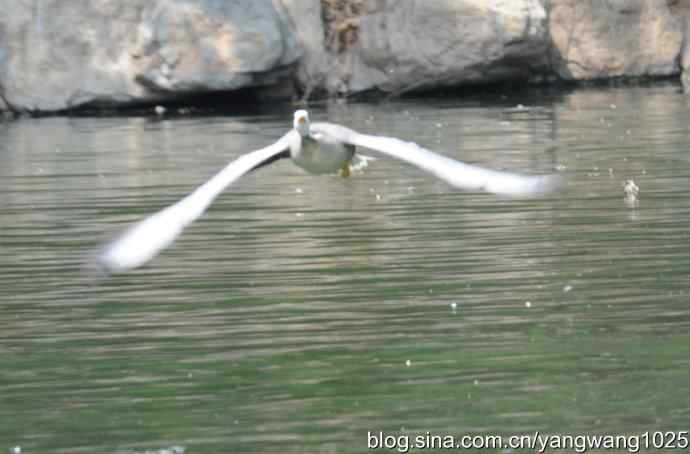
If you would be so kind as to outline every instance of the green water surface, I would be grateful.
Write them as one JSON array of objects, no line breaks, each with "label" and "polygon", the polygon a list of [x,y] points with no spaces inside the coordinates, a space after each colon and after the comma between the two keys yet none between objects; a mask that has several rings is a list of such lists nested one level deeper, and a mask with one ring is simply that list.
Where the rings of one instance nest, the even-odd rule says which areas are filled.
[{"label": "green water surface", "polygon": [[[340,122],[361,131],[401,137],[467,162],[531,173],[564,172],[571,182],[567,193],[534,200],[508,200],[489,195],[459,192],[406,164],[382,157],[348,179],[309,176],[286,160],[260,170],[231,187],[179,241],[143,269],[110,278],[95,277],[84,265],[97,247],[128,224],[180,198],[232,159],[274,141],[292,124],[290,107],[255,115],[25,119],[0,123],[0,453],[20,448],[22,453],[367,453],[367,433],[461,435],[465,434],[586,433],[634,434],[654,430],[689,430],[690,418],[690,101],[676,85],[659,86],[405,100],[371,104],[338,104],[310,107],[312,119]],[[639,205],[625,203],[622,184],[631,177],[640,188]]]}]

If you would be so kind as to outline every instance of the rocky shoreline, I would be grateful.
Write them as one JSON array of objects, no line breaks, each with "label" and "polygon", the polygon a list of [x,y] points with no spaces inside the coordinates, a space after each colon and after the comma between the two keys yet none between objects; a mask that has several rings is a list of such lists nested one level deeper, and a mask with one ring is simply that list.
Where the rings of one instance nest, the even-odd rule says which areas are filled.
[{"label": "rocky shoreline", "polygon": [[690,78],[683,73],[690,65],[687,44],[689,0],[614,0],[592,2],[577,0],[243,0],[221,2],[212,0],[89,0],[36,0],[25,2],[0,0],[6,14],[0,17],[0,111],[40,113],[104,106],[111,108],[189,100],[192,105],[196,96],[245,91],[259,94],[259,98],[301,100],[318,97],[340,97],[380,91],[388,96],[417,91],[516,81],[536,84],[597,81],[621,78]]}]

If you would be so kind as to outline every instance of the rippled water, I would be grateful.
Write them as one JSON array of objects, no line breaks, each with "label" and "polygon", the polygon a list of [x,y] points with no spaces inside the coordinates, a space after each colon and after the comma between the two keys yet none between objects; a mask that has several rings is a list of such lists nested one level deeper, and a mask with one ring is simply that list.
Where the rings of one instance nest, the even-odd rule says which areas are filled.
[{"label": "rippled water", "polygon": [[[549,432],[633,434],[644,430],[687,430],[690,424],[690,151],[690,102],[676,86],[584,90],[562,93],[531,93],[311,107],[312,117],[415,141],[464,161],[531,173],[566,172],[571,176],[567,194],[536,200],[506,200],[483,194],[460,193],[405,164],[382,158],[349,179],[309,176],[287,161],[262,169],[233,186],[175,245],[141,270],[109,279],[91,275],[83,265],[97,246],[132,222],[178,199],[236,156],[271,142],[290,126],[290,108],[261,115],[154,118],[42,118],[0,123],[0,453],[20,446],[21,452],[206,453],[235,452],[366,452],[368,430],[396,435]],[[631,177],[641,189],[639,205],[624,202],[622,183]]]}]

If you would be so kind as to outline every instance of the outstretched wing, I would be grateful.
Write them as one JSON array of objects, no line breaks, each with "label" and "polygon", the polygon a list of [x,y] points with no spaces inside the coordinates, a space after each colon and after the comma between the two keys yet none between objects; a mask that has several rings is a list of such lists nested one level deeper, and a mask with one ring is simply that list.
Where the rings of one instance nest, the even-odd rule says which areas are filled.
[{"label": "outstretched wing", "polygon": [[464,190],[475,191],[483,191],[506,196],[534,196],[554,191],[563,187],[565,183],[563,178],[559,175],[530,176],[501,171],[490,170],[479,166],[467,164],[438,154],[421,147],[415,143],[403,141],[395,138],[362,134],[348,128],[336,124],[324,123],[316,123],[311,126],[312,130],[330,135],[339,141],[366,148],[400,159],[418,167],[432,174],[454,186]]},{"label": "outstretched wing", "polygon": [[180,201],[150,216],[135,224],[102,250],[98,257],[99,264],[109,272],[123,272],[141,266],[155,256],[163,249],[172,243],[182,232],[184,228],[199,217],[225,188],[250,171],[275,160],[289,149],[290,137],[295,131],[290,131],[273,144],[261,149],[246,154],[233,161],[206,182]]}]

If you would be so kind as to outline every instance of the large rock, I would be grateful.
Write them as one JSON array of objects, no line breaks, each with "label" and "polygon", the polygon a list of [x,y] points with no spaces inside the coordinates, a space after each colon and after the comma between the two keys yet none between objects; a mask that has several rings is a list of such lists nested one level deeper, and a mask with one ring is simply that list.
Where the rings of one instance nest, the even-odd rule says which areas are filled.
[{"label": "large rock", "polygon": [[0,9],[13,13],[0,15],[0,92],[13,109],[33,111],[54,111],[94,103],[127,103],[167,99],[198,92],[233,89],[271,84],[286,74],[301,54],[290,20],[280,3],[269,0],[130,0],[121,2],[110,0],[38,0],[30,1],[0,0]]},{"label": "large rock", "polygon": [[394,92],[478,82],[482,83],[528,77],[531,68],[541,66],[547,47],[547,14],[539,0],[380,0],[376,2],[364,2],[365,10],[358,20],[356,40],[350,50],[341,57],[338,70],[344,89],[349,92],[358,92],[371,89]]},{"label": "large rock", "polygon": [[572,80],[601,79],[622,76],[667,76],[679,73],[678,59],[683,41],[682,19],[669,9],[669,2],[662,0],[609,0],[605,1],[587,0],[545,0],[549,14],[549,28],[554,47],[553,67],[561,78]]}]

